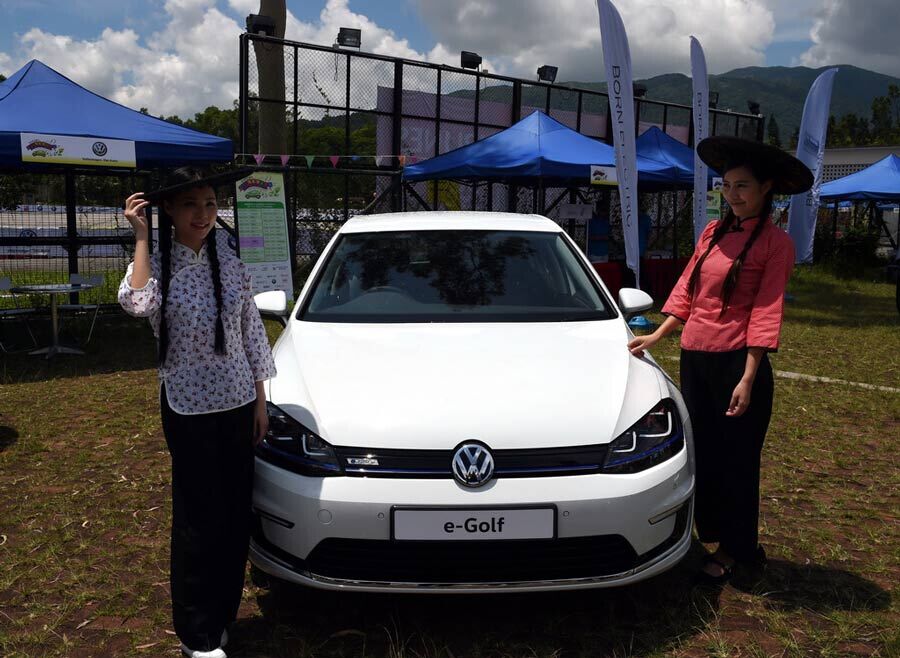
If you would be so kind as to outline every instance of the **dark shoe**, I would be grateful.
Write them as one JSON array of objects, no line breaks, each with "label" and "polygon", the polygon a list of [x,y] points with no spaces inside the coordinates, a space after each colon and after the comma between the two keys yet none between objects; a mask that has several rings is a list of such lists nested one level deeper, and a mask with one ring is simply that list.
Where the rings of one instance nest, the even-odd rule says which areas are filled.
[{"label": "dark shoe", "polygon": [[[722,586],[730,580],[734,575],[736,563],[727,564],[719,560],[713,555],[708,555],[704,562],[703,568],[698,572],[697,577],[698,584],[706,586]],[[712,564],[719,566],[722,570],[721,575],[713,575],[708,573],[705,569],[705,567]]]}]

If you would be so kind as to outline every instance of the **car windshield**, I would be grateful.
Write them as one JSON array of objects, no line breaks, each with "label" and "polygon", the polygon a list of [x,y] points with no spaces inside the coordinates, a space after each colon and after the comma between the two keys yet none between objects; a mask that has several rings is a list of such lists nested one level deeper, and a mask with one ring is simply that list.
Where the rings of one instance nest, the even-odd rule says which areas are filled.
[{"label": "car windshield", "polygon": [[494,322],[573,321],[616,318],[616,314],[567,241],[557,232],[451,230],[350,233],[342,235],[332,250],[297,318],[317,322]]}]

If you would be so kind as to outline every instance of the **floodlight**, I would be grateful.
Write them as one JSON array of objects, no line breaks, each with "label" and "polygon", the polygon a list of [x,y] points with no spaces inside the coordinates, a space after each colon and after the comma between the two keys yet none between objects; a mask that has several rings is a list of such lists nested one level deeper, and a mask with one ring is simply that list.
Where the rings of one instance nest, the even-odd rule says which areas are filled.
[{"label": "floodlight", "polygon": [[482,57],[476,53],[467,51],[461,51],[461,67],[468,69],[478,69],[482,63]]},{"label": "floodlight", "polygon": [[558,71],[558,66],[543,65],[537,69],[538,80],[552,83],[555,81]]},{"label": "floodlight", "polygon": [[361,47],[361,29],[340,27],[337,39],[337,45],[345,47],[360,49]]},{"label": "floodlight", "polygon": [[272,37],[276,36],[276,23],[275,19],[269,16],[263,15],[249,14],[246,19],[246,28],[248,33]]}]

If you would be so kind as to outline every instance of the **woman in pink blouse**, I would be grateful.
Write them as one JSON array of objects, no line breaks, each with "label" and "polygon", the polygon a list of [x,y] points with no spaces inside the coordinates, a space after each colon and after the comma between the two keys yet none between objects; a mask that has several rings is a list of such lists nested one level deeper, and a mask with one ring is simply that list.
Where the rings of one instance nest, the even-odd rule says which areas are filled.
[{"label": "woman in pink blouse", "polygon": [[773,377],[767,354],[778,349],[786,286],[794,264],[794,250],[790,237],[770,221],[774,194],[796,194],[808,190],[814,181],[810,170],[797,159],[774,147],[732,137],[712,137],[699,142],[696,152],[706,164],[723,175],[723,194],[730,208],[722,220],[709,223],[701,235],[693,255],[661,311],[668,317],[653,334],[632,339],[628,348],[638,357],[681,324],[681,390],[692,421],[696,467],[695,521],[700,542],[718,545],[705,562],[700,576],[706,581],[723,582],[731,577],[737,564],[757,566],[765,562],[765,554],[758,542],[759,486],[760,456],[773,405]]},{"label": "woman in pink blouse", "polygon": [[[148,317],[157,339],[162,426],[172,461],[172,522],[170,578],[174,626],[184,654],[192,658],[225,658],[226,626],[235,620],[242,593],[250,533],[250,510],[254,464],[253,447],[265,435],[268,423],[263,383],[276,372],[262,321],[253,300],[250,273],[228,245],[227,234],[216,230],[217,205],[214,184],[243,176],[245,172],[209,178],[201,171],[185,168],[174,171],[165,189],[146,195],[135,193],[126,200],[125,214],[136,235],[135,255],[119,288],[119,302],[130,315]],[[149,252],[150,233],[145,208],[159,200],[159,249],[151,256]]]}]

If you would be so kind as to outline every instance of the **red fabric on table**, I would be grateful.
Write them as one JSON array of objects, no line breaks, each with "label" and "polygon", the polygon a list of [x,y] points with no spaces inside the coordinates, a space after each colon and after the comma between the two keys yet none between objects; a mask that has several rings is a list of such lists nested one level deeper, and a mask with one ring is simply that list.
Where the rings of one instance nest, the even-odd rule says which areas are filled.
[{"label": "red fabric on table", "polygon": [[623,274],[622,269],[625,265],[620,261],[613,261],[609,262],[595,262],[591,264],[600,276],[616,302],[618,301],[618,292],[622,286]]}]

